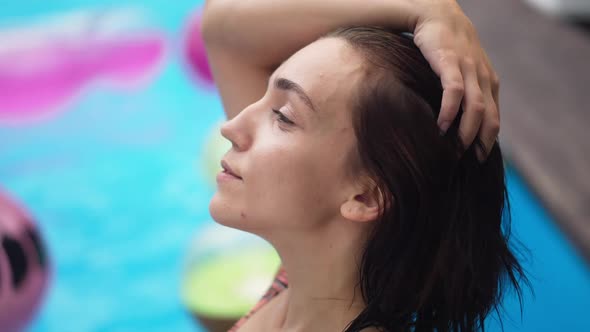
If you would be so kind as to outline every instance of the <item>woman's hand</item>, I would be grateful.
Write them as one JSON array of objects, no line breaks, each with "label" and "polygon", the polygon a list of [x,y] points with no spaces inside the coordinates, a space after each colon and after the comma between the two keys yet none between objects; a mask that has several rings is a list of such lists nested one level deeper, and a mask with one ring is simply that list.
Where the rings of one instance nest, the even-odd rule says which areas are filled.
[{"label": "woman's hand", "polygon": [[455,0],[425,0],[419,15],[416,19],[414,31],[414,41],[430,64],[432,68],[439,76],[444,90],[441,109],[438,121],[440,129],[445,133],[457,114],[461,103],[464,111],[459,128],[459,133],[463,143],[466,147],[472,144],[477,135],[484,146],[486,151],[477,150],[480,161],[485,160],[499,133],[500,117],[498,100],[499,96],[499,80],[485,52],[481,47],[477,33],[471,22],[465,15]]},{"label": "woman's hand", "polygon": [[[207,0],[203,22],[203,31],[215,80],[221,95],[226,113],[230,119],[264,93],[271,70],[299,49],[329,32],[342,26],[383,25],[414,33],[414,41],[440,78],[444,89],[441,110],[438,121],[440,127],[444,132],[457,115],[461,102],[464,110],[459,129],[459,133],[465,146],[470,146],[477,135],[487,151],[478,151],[478,158],[483,161],[496,140],[499,130],[498,91],[498,79],[479,41],[476,31],[455,0],[295,0],[278,2],[269,0],[236,1],[232,0]],[[250,83],[245,86],[242,82],[246,76]]]}]

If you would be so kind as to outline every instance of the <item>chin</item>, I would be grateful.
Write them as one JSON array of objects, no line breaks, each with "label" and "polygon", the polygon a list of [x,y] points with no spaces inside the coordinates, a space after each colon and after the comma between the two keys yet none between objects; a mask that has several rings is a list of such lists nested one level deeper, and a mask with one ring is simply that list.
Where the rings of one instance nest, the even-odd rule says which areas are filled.
[{"label": "chin", "polygon": [[244,208],[244,204],[240,204],[235,202],[224,199],[223,195],[216,193],[212,198],[209,204],[209,212],[212,219],[218,224],[250,233],[260,236],[274,226],[272,223],[266,222],[264,221],[268,219],[264,216],[257,215],[254,217],[250,215],[246,216],[243,211],[248,210]]},{"label": "chin", "polygon": [[239,211],[236,211],[231,205],[226,202],[223,202],[221,198],[216,193],[211,200],[209,204],[209,212],[213,220],[217,223],[221,225],[242,230],[241,229],[244,227],[240,227],[240,220]]}]

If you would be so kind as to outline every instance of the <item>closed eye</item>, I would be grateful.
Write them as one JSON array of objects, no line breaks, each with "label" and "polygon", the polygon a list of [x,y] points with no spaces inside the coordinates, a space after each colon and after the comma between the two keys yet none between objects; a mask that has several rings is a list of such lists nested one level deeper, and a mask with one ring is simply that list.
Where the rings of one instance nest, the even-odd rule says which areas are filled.
[{"label": "closed eye", "polygon": [[278,121],[290,125],[294,125],[295,123],[288,118],[281,112],[279,111],[280,110],[272,109],[273,113],[275,113],[278,117]]}]

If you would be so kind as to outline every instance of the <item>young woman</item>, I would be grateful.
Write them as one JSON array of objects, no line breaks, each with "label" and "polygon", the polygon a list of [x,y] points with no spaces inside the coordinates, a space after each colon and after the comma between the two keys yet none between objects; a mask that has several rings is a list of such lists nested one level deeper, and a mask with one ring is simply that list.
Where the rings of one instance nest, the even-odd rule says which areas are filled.
[{"label": "young woman", "polygon": [[[499,305],[505,279],[517,289],[522,270],[510,249],[502,225],[506,195],[502,157],[496,139],[499,123],[497,79],[471,25],[454,0],[403,0],[241,1],[215,0],[207,2],[202,27],[211,66],[229,120],[222,128],[222,133],[233,145],[221,163],[224,170],[218,177],[218,189],[210,203],[211,216],[219,223],[260,235],[276,247],[283,264],[274,287],[254,311],[234,327],[234,331],[475,331],[481,329],[485,317]],[[413,31],[413,38],[396,31]]]}]

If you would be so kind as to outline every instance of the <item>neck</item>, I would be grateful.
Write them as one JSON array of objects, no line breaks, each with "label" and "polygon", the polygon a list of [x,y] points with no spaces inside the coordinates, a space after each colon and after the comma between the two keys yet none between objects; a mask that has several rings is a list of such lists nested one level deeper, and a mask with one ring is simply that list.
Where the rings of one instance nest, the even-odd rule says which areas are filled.
[{"label": "neck", "polygon": [[281,328],[286,330],[323,331],[341,331],[363,310],[365,306],[359,286],[359,265],[363,246],[366,240],[366,226],[340,219],[338,223],[329,224],[321,229],[315,229],[307,233],[295,234],[291,231],[283,237],[279,235],[269,237],[282,258],[283,266],[288,274],[289,286]]}]

